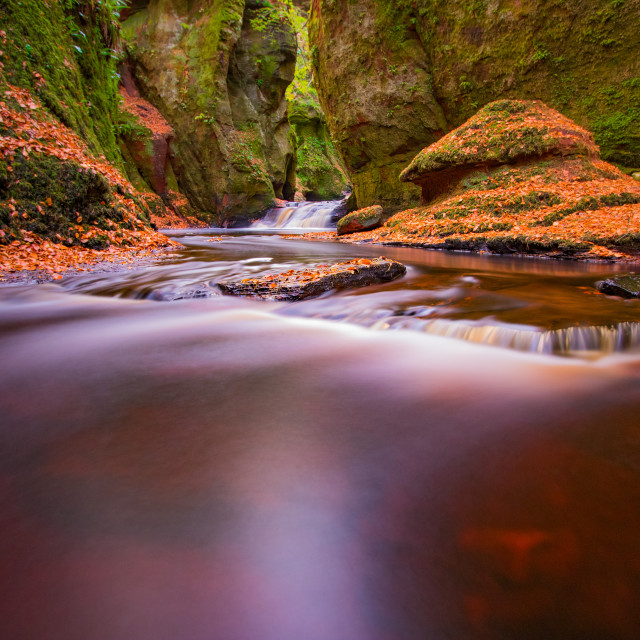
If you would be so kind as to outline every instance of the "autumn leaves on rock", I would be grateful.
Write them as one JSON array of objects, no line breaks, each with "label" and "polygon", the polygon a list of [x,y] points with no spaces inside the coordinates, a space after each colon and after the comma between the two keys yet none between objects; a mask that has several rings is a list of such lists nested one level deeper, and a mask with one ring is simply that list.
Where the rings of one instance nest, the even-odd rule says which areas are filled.
[{"label": "autumn leaves on rock", "polygon": [[464,124],[421,152],[401,174],[401,180],[412,182],[422,188],[422,207],[400,212],[390,218],[382,228],[357,236],[387,243],[391,242],[437,248],[484,250],[500,253],[545,253],[562,256],[613,257],[640,249],[640,183],[599,158],[599,150],[590,133],[539,101],[514,101],[502,100],[486,106]]},{"label": "autumn leaves on rock", "polygon": [[321,265],[304,270],[293,270],[272,274],[256,279],[245,279],[239,282],[230,282],[218,283],[222,292],[228,295],[248,296],[277,301],[295,301],[317,296],[329,290],[359,287],[393,281],[406,273],[406,267],[399,262],[382,257],[372,259],[362,258],[330,265]]}]

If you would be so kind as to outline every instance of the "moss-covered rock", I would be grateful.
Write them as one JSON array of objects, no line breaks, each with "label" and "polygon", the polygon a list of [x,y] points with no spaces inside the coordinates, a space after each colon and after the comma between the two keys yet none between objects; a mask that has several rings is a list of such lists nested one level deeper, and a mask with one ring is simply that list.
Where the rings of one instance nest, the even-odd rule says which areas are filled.
[{"label": "moss-covered rock", "polygon": [[309,1],[296,4],[296,10],[292,13],[298,47],[294,80],[287,89],[288,115],[289,121],[292,126],[296,153],[296,162],[295,171],[297,182],[296,190],[302,198],[310,200],[330,200],[340,198],[350,187],[344,166],[332,142],[313,82],[307,32],[308,7]]},{"label": "moss-covered rock", "polygon": [[337,224],[337,231],[338,235],[344,235],[352,233],[374,229],[380,226],[383,221],[383,210],[381,206],[375,205],[349,213],[341,218]]},{"label": "moss-covered rock", "polygon": [[603,294],[620,296],[626,298],[640,298],[640,276],[632,273],[612,277],[597,283],[597,287]]},{"label": "moss-covered rock", "polygon": [[500,253],[553,253],[565,256],[585,255],[610,257],[609,250],[631,253],[640,252],[640,184],[614,166],[601,160],[598,148],[588,132],[538,101],[500,101],[488,105],[460,127],[419,153],[401,176],[422,188],[423,207],[399,212],[387,220],[383,228],[373,232],[377,240],[451,249],[482,250]]},{"label": "moss-covered rock", "polygon": [[309,31],[315,82],[332,136],[349,172],[360,207],[379,202],[387,209],[398,209],[418,202],[419,192],[413,185],[397,181],[400,172],[423,146],[430,144],[466,120],[481,107],[498,98],[539,99],[593,132],[605,159],[630,167],[640,166],[640,56],[630,54],[640,48],[640,31],[636,28],[640,0],[588,0],[580,4],[551,0],[492,1],[484,0],[346,0],[313,0]]},{"label": "moss-covered rock", "polygon": [[435,143],[421,151],[401,174],[400,179],[405,182],[421,182],[432,172],[455,168],[460,169],[481,164],[494,165],[516,162],[549,154],[560,155],[579,155],[598,156],[599,152],[591,134],[539,101],[500,100],[486,106],[464,124]]},{"label": "moss-covered rock", "polygon": [[258,0],[193,0],[150,0],[132,12],[123,25],[129,59],[143,94],[167,119],[175,133],[173,166],[181,190],[198,210],[209,213],[220,222],[238,216],[256,217],[278,197],[282,197],[293,156],[284,92],[294,76],[296,43],[287,3]]},{"label": "moss-covered rock", "polygon": [[0,217],[0,244],[19,243],[27,237],[46,239],[69,246],[75,245],[93,248],[103,248],[111,244],[124,244],[125,231],[141,230],[149,221],[149,209],[129,182],[105,158],[95,158],[90,152],[84,140],[63,125],[27,90],[5,85],[4,101],[0,102]]},{"label": "moss-covered rock", "polygon": [[254,279],[245,279],[239,282],[222,282],[218,284],[223,293],[228,295],[249,296],[269,300],[289,301],[291,302],[317,296],[331,290],[361,287],[393,281],[406,273],[406,267],[399,262],[383,257],[371,259],[362,258],[326,266],[313,267],[302,271],[291,270]]},{"label": "moss-covered rock", "polygon": [[340,199],[350,187],[344,169],[331,140],[321,109],[312,104],[301,102],[292,97],[289,101],[289,121],[292,126],[295,138],[297,190],[301,191],[304,199],[319,201]]}]

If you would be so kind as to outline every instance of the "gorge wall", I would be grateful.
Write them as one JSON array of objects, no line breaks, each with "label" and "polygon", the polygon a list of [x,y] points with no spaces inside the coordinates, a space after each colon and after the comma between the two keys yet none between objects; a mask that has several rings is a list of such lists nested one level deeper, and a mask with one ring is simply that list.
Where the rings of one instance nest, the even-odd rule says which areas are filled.
[{"label": "gorge wall", "polygon": [[212,222],[221,222],[242,215],[249,219],[295,188],[287,180],[289,166],[293,164],[294,155],[284,94],[294,75],[296,55],[296,36],[287,14],[260,0],[194,0],[152,0],[134,5],[123,26],[129,65],[137,89],[165,117],[173,131],[171,165],[180,189],[197,210],[208,213]]},{"label": "gorge wall", "polygon": [[605,159],[629,167],[640,167],[640,32],[636,29],[640,0],[586,0],[580,4],[546,0],[313,0],[309,28],[315,82],[333,139],[347,167],[359,207],[380,203],[388,210],[398,210],[419,203],[419,189],[399,181],[400,172],[422,147],[433,142],[468,118],[482,106],[498,98],[540,99],[593,132]]}]

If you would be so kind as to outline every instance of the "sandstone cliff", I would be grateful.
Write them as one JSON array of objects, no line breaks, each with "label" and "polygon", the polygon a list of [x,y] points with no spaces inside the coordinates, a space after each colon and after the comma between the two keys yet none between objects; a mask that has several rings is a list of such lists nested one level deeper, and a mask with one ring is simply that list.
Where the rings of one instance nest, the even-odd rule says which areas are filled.
[{"label": "sandstone cliff", "polygon": [[420,148],[437,140],[447,131],[455,128],[482,106],[498,98],[540,99],[593,132],[604,158],[632,168],[640,166],[640,34],[637,28],[640,0],[586,1],[578,4],[552,0],[344,0],[313,0],[309,31],[316,86],[335,143],[346,164],[360,207],[378,203],[393,211],[418,201],[419,193],[414,186],[399,183],[398,174]]},{"label": "sandstone cliff", "polygon": [[294,80],[287,90],[288,118],[293,130],[296,153],[295,177],[296,181],[296,199],[327,200],[340,198],[350,187],[344,166],[332,142],[326,122],[313,82],[307,32],[308,9],[309,2],[297,0],[295,10],[291,13],[296,31],[298,47]]},{"label": "sandstone cliff", "polygon": [[284,94],[295,73],[296,39],[286,5],[258,0],[196,0],[192,3],[181,0],[137,2],[123,26],[130,66],[141,94],[161,112],[173,131],[171,166],[179,187],[196,209],[208,213],[213,223],[253,218],[295,186],[286,184],[294,156]]}]

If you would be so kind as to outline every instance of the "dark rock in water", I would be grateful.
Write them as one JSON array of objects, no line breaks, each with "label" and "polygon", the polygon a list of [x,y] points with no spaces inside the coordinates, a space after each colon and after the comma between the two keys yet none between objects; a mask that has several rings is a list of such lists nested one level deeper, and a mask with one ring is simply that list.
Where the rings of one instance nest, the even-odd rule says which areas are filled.
[{"label": "dark rock in water", "polygon": [[282,273],[269,275],[258,279],[246,279],[239,282],[218,283],[222,292],[229,295],[248,296],[271,300],[286,301],[295,301],[319,295],[332,289],[353,288],[391,281],[405,274],[407,268],[401,263],[382,257],[370,260],[365,258],[299,271],[290,270]]},{"label": "dark rock in water", "polygon": [[633,274],[627,274],[625,275],[617,276],[597,283],[597,287],[603,294],[620,296],[627,298],[640,298],[640,276]]},{"label": "dark rock in water", "polygon": [[338,235],[343,235],[363,231],[374,229],[380,226],[383,220],[383,210],[381,206],[375,205],[354,211],[346,215],[339,220],[337,224],[337,231]]}]

